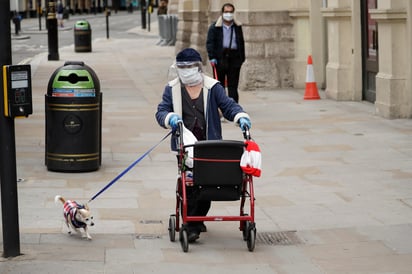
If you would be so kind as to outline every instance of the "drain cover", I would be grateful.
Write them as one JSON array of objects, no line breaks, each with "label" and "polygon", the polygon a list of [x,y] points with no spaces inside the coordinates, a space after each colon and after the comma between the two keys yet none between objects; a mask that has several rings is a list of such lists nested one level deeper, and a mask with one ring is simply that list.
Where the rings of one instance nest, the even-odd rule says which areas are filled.
[{"label": "drain cover", "polygon": [[256,242],[265,245],[295,245],[302,244],[302,241],[297,237],[296,232],[297,231],[282,231],[280,232],[263,232],[257,233]]},{"label": "drain cover", "polygon": [[153,234],[137,234],[136,237],[136,239],[143,240],[160,239],[163,237],[161,235]]},{"label": "drain cover", "polygon": [[143,224],[161,224],[163,223],[162,220],[141,220],[140,223]]}]

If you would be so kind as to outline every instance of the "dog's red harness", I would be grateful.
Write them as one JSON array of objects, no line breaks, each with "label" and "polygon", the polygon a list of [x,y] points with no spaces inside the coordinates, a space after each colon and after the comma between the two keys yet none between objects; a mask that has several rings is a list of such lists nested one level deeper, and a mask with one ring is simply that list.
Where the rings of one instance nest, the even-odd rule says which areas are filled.
[{"label": "dog's red harness", "polygon": [[70,219],[72,223],[75,228],[84,228],[87,226],[86,223],[79,221],[75,218],[75,216],[78,208],[79,209],[83,209],[86,208],[82,205],[77,203],[77,202],[69,200],[67,200],[64,204],[64,217],[67,219],[71,218]]}]

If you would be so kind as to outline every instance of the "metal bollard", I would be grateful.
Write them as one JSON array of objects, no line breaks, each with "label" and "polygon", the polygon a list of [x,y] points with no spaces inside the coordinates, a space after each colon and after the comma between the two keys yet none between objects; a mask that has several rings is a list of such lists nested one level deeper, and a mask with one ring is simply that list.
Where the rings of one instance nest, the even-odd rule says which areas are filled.
[{"label": "metal bollard", "polygon": [[177,29],[178,21],[178,16],[176,15],[171,15],[171,23],[170,21],[171,28],[171,41],[169,43],[170,46],[174,46],[176,42]]},{"label": "metal bollard", "polygon": [[165,40],[162,46],[166,46],[170,44],[172,38],[171,35],[171,19],[170,15],[167,15],[165,22]]},{"label": "metal bollard", "polygon": [[157,45],[162,45],[164,44],[166,40],[165,31],[166,25],[166,21],[167,15],[159,15],[158,18],[159,33],[160,39],[156,44]]}]

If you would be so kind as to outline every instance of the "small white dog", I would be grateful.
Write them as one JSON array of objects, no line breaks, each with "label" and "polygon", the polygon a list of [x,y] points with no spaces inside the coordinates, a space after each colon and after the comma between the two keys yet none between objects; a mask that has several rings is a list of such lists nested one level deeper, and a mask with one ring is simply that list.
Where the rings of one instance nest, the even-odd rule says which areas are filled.
[{"label": "small white dog", "polygon": [[[83,205],[71,200],[67,200],[59,195],[55,195],[55,203],[57,204],[59,200],[63,205],[63,213],[65,220],[67,226],[69,230],[68,233],[70,234],[74,231],[83,235],[81,236],[90,240],[92,239],[88,231],[88,226],[92,226],[94,225],[93,221],[93,217],[87,204]],[[84,229],[84,234],[82,234],[80,229]]]}]

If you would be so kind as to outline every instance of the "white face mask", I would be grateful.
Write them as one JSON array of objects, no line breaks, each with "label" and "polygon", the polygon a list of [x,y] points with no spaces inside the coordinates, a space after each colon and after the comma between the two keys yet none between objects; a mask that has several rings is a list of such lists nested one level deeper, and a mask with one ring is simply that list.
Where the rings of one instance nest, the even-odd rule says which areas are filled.
[{"label": "white face mask", "polygon": [[183,84],[190,86],[194,86],[200,84],[203,80],[203,78],[201,72],[200,72],[198,67],[194,67],[192,68],[178,68],[177,71],[179,77]]},{"label": "white face mask", "polygon": [[228,13],[223,13],[223,19],[226,21],[232,21],[234,18],[234,13],[232,13],[226,12]]}]

